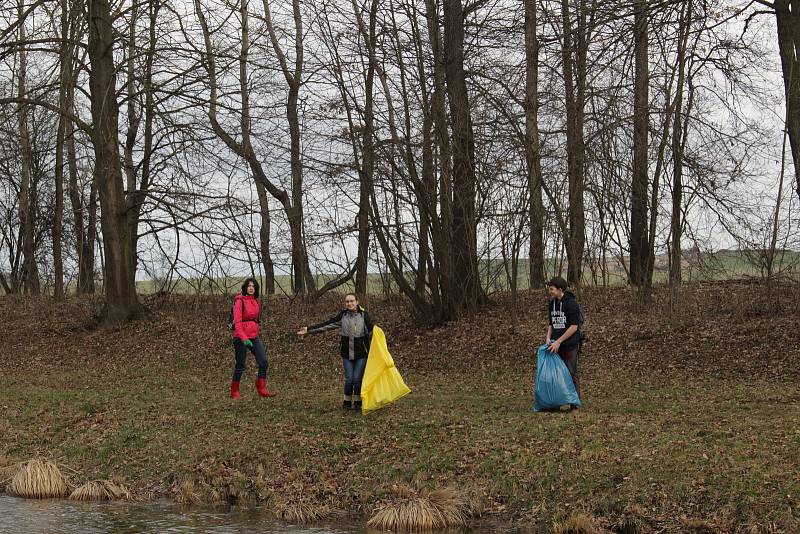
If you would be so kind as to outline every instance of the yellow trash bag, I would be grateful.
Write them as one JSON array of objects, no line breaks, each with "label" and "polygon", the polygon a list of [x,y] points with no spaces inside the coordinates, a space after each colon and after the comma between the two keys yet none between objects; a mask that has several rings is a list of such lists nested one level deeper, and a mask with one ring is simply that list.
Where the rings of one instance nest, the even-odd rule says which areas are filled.
[{"label": "yellow trash bag", "polygon": [[388,350],[384,333],[380,327],[374,326],[368,358],[361,386],[362,414],[378,409],[391,403],[406,395],[411,391],[404,382]]}]

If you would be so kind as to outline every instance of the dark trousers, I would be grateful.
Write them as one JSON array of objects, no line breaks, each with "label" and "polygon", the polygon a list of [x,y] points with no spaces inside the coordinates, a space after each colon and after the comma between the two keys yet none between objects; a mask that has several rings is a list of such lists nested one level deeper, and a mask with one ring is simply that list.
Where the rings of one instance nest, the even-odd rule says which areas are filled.
[{"label": "dark trousers", "polygon": [[359,358],[351,361],[349,358],[342,358],[345,376],[344,395],[348,397],[352,395],[360,395],[361,391],[361,386],[367,360],[367,358]]},{"label": "dark trousers", "polygon": [[581,396],[579,378],[578,364],[581,350],[581,344],[579,344],[572,348],[566,349],[562,347],[559,348],[559,355],[566,365],[573,381],[576,391],[579,397]]},{"label": "dark trousers", "polygon": [[[246,358],[248,348],[245,343],[238,338],[234,338],[233,344],[235,351],[235,367],[232,380],[238,382],[246,368]],[[257,378],[266,378],[268,366],[268,361],[267,359],[266,348],[258,337],[249,340],[253,343],[250,351],[254,354],[258,367]]]}]

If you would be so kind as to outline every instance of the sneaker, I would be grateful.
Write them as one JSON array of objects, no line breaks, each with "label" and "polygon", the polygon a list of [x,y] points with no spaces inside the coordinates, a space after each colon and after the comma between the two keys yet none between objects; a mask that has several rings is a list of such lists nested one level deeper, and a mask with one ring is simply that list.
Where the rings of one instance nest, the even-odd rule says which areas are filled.
[{"label": "sneaker", "polygon": [[563,405],[559,406],[559,411],[563,412],[567,412],[571,410],[572,409],[572,405],[568,404]]}]

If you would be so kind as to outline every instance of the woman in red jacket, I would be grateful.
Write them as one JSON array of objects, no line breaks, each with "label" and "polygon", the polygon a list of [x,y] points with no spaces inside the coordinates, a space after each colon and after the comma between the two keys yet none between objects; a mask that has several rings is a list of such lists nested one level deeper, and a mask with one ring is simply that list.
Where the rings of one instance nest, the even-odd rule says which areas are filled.
[{"label": "woman in red jacket", "polygon": [[258,365],[258,372],[256,382],[256,388],[260,397],[273,397],[277,394],[269,390],[266,381],[268,364],[265,346],[258,337],[260,313],[259,296],[259,286],[254,278],[247,278],[241,287],[241,294],[236,296],[233,307],[234,336],[233,341],[235,352],[235,367],[231,384],[230,395],[232,399],[239,399],[240,380],[246,366],[246,358],[248,348],[254,355]]}]

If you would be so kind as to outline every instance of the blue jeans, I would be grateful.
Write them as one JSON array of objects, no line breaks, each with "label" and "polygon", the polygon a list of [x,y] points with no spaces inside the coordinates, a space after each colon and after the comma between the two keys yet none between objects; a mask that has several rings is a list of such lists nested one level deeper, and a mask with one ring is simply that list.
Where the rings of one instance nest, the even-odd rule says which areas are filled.
[{"label": "blue jeans", "polygon": [[344,396],[349,397],[352,395],[360,395],[361,391],[361,385],[366,365],[367,358],[362,358],[351,360],[347,358],[343,358],[343,364],[345,377],[344,392]]},{"label": "blue jeans", "polygon": [[[235,367],[232,380],[238,382],[246,368],[246,358],[248,348],[245,343],[238,338],[234,338],[233,344],[235,351]],[[250,350],[255,356],[258,367],[258,371],[257,378],[266,378],[268,366],[266,348],[258,337],[249,340],[253,343]]]}]

